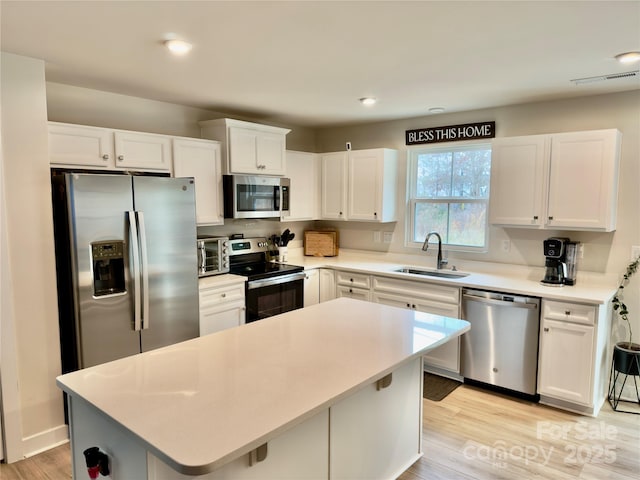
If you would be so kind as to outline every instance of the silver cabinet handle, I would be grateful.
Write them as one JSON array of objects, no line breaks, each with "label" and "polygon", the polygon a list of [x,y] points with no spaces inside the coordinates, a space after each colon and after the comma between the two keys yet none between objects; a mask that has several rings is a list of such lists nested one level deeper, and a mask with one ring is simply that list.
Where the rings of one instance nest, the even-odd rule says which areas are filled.
[{"label": "silver cabinet handle", "polygon": [[123,161],[124,159],[124,155],[120,155],[117,157],[119,161]]},{"label": "silver cabinet handle", "polygon": [[226,298],[226,293],[222,293],[221,296],[222,298]]},{"label": "silver cabinet handle", "polygon": [[102,157],[102,159],[106,161],[107,160],[109,159],[109,155],[107,154],[103,154]]}]

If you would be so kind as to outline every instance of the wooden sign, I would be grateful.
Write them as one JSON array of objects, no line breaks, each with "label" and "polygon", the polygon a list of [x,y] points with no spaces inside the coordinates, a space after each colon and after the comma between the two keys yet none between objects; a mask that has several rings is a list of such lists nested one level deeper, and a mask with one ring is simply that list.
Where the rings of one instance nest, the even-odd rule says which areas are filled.
[{"label": "wooden sign", "polygon": [[456,125],[421,129],[409,130],[406,131],[406,145],[412,145],[471,140],[495,138],[495,122],[486,122]]}]

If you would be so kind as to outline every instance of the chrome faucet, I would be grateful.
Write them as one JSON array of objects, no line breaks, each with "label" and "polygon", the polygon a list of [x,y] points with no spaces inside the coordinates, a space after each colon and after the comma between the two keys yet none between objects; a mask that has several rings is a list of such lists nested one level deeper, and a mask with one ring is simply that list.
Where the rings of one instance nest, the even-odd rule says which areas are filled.
[{"label": "chrome faucet", "polygon": [[443,266],[448,264],[448,260],[442,258],[442,243],[441,236],[436,232],[431,232],[427,234],[427,235],[423,244],[422,248],[423,252],[428,250],[428,243],[431,236],[435,235],[438,241],[437,264],[437,268],[438,270],[443,268]]}]

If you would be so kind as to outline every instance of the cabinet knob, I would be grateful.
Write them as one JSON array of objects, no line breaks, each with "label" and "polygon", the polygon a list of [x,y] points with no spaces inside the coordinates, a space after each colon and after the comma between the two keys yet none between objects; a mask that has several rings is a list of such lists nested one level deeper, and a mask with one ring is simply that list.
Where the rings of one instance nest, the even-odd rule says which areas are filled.
[{"label": "cabinet knob", "polygon": [[408,303],[406,304],[407,308],[410,308],[412,306]]},{"label": "cabinet knob", "polygon": [[538,215],[534,215],[533,218],[534,220],[538,220],[539,216],[538,218]]},{"label": "cabinet knob", "polygon": [[349,292],[349,293],[353,293],[353,291],[350,287]]},{"label": "cabinet knob", "polygon": [[343,214],[342,210],[341,212],[340,210],[339,215],[342,216]]},{"label": "cabinet knob", "polygon": [[569,316],[571,315],[571,311],[567,310],[565,311],[565,315]]},{"label": "cabinet knob", "polygon": [[412,308],[415,309],[416,309],[416,305],[414,304],[412,304]]},{"label": "cabinet knob", "polygon": [[554,217],[553,216],[549,216],[548,219],[549,220],[553,220]]},{"label": "cabinet knob", "polygon": [[124,159],[124,155],[120,155],[117,157],[119,161],[123,161]]},{"label": "cabinet knob", "polygon": [[109,159],[109,155],[108,154],[104,154],[103,156],[102,154],[102,158],[103,160],[107,160]]},{"label": "cabinet knob", "polygon": [[374,212],[374,217],[378,218],[377,217],[377,212]]},{"label": "cabinet knob", "polygon": [[545,332],[549,332],[549,328],[548,327],[544,327],[543,330]]},{"label": "cabinet knob", "polygon": [[390,373],[376,382],[376,388],[378,391],[387,388],[391,385],[392,381],[392,373]]},{"label": "cabinet knob", "polygon": [[226,298],[226,293],[222,293],[221,296],[222,298]]}]

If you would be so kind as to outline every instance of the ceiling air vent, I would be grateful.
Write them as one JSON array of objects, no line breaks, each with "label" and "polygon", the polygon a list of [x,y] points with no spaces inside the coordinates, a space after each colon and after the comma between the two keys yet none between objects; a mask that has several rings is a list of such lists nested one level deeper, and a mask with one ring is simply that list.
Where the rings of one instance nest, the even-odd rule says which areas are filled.
[{"label": "ceiling air vent", "polygon": [[634,71],[610,74],[599,76],[576,79],[569,80],[577,85],[596,82],[626,78],[638,77],[640,73],[640,70],[636,70]]}]

